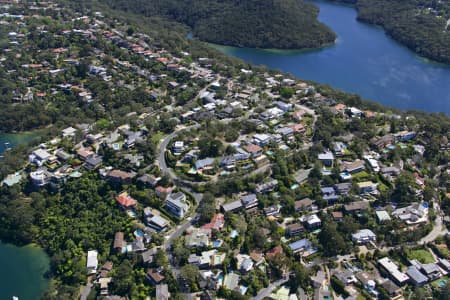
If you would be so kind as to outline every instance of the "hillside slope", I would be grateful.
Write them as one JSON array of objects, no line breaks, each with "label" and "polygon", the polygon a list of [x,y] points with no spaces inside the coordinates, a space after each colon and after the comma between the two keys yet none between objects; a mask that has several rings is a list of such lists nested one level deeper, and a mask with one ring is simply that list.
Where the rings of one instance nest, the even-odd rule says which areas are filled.
[{"label": "hillside slope", "polygon": [[338,2],[355,4],[358,11],[358,20],[365,22],[382,26],[389,35],[399,42],[403,44],[420,55],[439,62],[450,64],[450,1],[418,0],[335,0]]},{"label": "hillside slope", "polygon": [[204,41],[226,45],[245,47],[289,49],[299,49],[320,47],[334,42],[336,36],[328,27],[317,20],[318,10],[315,6],[306,3],[302,0],[227,0],[223,1],[217,0],[112,0],[102,0],[112,8],[142,14],[146,16],[163,16],[184,24],[190,27],[194,36]]}]

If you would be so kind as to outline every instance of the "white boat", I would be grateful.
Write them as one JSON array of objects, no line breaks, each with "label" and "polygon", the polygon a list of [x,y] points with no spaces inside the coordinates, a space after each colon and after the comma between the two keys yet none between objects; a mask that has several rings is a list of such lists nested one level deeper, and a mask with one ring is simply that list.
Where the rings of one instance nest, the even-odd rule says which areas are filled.
[{"label": "white boat", "polygon": [[14,297],[13,295],[12,300],[19,300],[19,298],[15,296]]}]

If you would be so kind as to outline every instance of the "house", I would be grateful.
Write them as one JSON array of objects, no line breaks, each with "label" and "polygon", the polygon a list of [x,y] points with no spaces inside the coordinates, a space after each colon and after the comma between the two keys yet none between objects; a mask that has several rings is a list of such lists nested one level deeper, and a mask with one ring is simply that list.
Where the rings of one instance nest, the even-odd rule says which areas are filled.
[{"label": "house", "polygon": [[210,241],[211,231],[210,229],[206,229],[190,227],[187,231],[187,234],[185,238],[185,245],[190,248],[193,247],[206,247],[210,245]]},{"label": "house", "polygon": [[285,112],[282,110],[276,107],[271,107],[273,108],[270,108],[260,114],[260,119],[264,121],[268,121],[273,119],[281,117]]},{"label": "house", "polygon": [[327,201],[331,204],[335,202],[339,199],[339,197],[336,193],[336,190],[333,188],[335,187],[323,187],[321,188],[322,198]]},{"label": "house", "polygon": [[308,198],[304,198],[304,199],[296,201],[294,205],[295,209],[296,212],[307,211],[312,211],[314,206],[314,201]]},{"label": "house", "polygon": [[306,227],[310,230],[314,230],[320,227],[321,225],[321,221],[317,215],[315,214],[311,214],[313,215],[309,215],[303,218],[303,221]]},{"label": "house", "polygon": [[441,258],[438,261],[439,266],[445,270],[445,271],[450,272],[450,264],[449,260]]},{"label": "house", "polygon": [[347,194],[351,191],[352,185],[352,184],[348,182],[344,182],[346,183],[342,183],[336,184],[334,185],[335,191],[340,195],[344,196],[349,195]]},{"label": "house", "polygon": [[334,156],[332,152],[330,151],[326,151],[326,152],[319,154],[318,153],[318,158],[322,163],[324,166],[328,167],[332,167],[333,165],[334,160]]},{"label": "house", "polygon": [[364,287],[365,289],[369,291],[373,291],[374,290],[376,285],[374,280],[374,276],[371,274],[367,272],[363,271],[356,273],[355,276]]},{"label": "house", "polygon": [[326,282],[326,273],[322,270],[318,270],[315,276],[311,276],[311,278],[312,286],[315,288],[319,288],[323,286]]},{"label": "house", "polygon": [[142,240],[136,239],[131,244],[131,252],[142,252],[146,250],[144,242]]},{"label": "house", "polygon": [[167,198],[167,197],[174,189],[174,187],[169,187],[157,186],[155,189],[155,193],[158,197],[163,199]]},{"label": "house", "polygon": [[267,207],[263,209],[265,214],[267,217],[278,218],[280,214],[280,210],[281,206],[279,205],[274,205]]},{"label": "house", "polygon": [[32,184],[38,187],[42,187],[48,184],[51,176],[50,177],[50,173],[44,168],[45,169],[39,169],[33,172],[30,172],[30,177]]},{"label": "house", "polygon": [[82,148],[77,150],[77,155],[81,160],[86,161],[87,159],[95,154],[90,148]]},{"label": "house", "polygon": [[369,202],[365,201],[358,201],[354,202],[348,203],[344,205],[344,209],[346,213],[359,214],[360,214],[368,210],[370,205],[369,206]]},{"label": "house", "polygon": [[312,246],[311,242],[307,239],[302,239],[300,240],[289,244],[290,249],[292,250],[294,254],[301,253],[302,253],[310,249]]},{"label": "house", "polygon": [[166,284],[158,284],[156,287],[156,300],[169,300],[170,296],[169,290],[168,289],[168,285]]},{"label": "house", "polygon": [[392,215],[397,218],[409,225],[427,222],[428,218],[428,213],[429,209],[427,203],[423,202],[424,203],[414,203],[409,206],[405,207],[399,208],[392,212]]},{"label": "house", "polygon": [[383,210],[379,211],[374,212],[376,213],[377,220],[379,224],[385,224],[387,222],[391,221],[391,217],[389,215],[387,211]]},{"label": "house", "polygon": [[401,172],[402,171],[398,168],[393,166],[389,167],[385,167],[381,168],[381,171],[382,175],[389,179],[392,179],[398,177]]},{"label": "house", "polygon": [[287,137],[292,136],[294,132],[293,128],[289,127],[283,127],[276,129],[276,133],[280,134],[282,136]]},{"label": "house", "polygon": [[266,257],[267,259],[271,259],[277,256],[278,255],[283,254],[283,248],[279,245],[277,246],[276,246],[272,249],[270,251],[266,252]]},{"label": "house", "polygon": [[72,127],[69,127],[62,130],[62,137],[65,138],[74,138],[76,134],[77,131],[78,130]]},{"label": "house", "polygon": [[392,280],[401,286],[405,284],[409,279],[409,276],[399,270],[399,267],[390,259],[391,258],[385,257],[378,260],[378,264],[388,273]]},{"label": "house", "polygon": [[102,138],[103,138],[103,134],[99,133],[97,134],[88,134],[86,137],[87,142],[90,144],[95,144],[101,142]]},{"label": "house", "polygon": [[356,118],[360,118],[362,116],[363,112],[357,108],[353,107],[350,107],[346,109],[346,113],[347,113],[352,117]]},{"label": "house", "polygon": [[306,111],[302,110],[298,110],[293,112],[292,111],[291,116],[298,121],[301,121],[304,116],[306,113]]},{"label": "house", "polygon": [[391,134],[389,134],[382,137],[376,137],[370,140],[371,144],[375,146],[378,150],[381,150],[394,143],[395,141],[395,136]]},{"label": "house", "polygon": [[98,253],[96,250],[92,250],[87,252],[87,270],[89,275],[94,274],[97,272],[98,262]]},{"label": "house", "polygon": [[352,284],[357,283],[358,280],[354,274],[353,270],[349,269],[344,269],[340,270],[338,269],[334,269],[332,273],[333,273],[333,277],[334,276],[346,286]]},{"label": "house", "polygon": [[246,210],[248,210],[256,207],[257,205],[258,207],[258,200],[256,194],[249,194],[242,197],[241,198],[242,205],[244,206]]},{"label": "house", "polygon": [[211,222],[202,226],[201,228],[204,229],[214,230],[221,231],[225,223],[224,216],[225,215],[218,213],[220,214],[215,214],[211,220]]},{"label": "house", "polygon": [[367,229],[363,229],[358,231],[357,232],[352,234],[352,241],[357,244],[364,244],[372,242],[376,242],[376,235],[371,230]]},{"label": "house", "polygon": [[174,155],[177,155],[181,155],[181,154],[184,150],[184,142],[182,141],[177,141],[173,144],[172,151]]},{"label": "house", "polygon": [[109,284],[112,280],[112,278],[110,277],[102,277],[98,279],[98,281],[100,288],[100,295],[105,296],[107,296],[109,293],[109,289],[108,291]]},{"label": "house", "polygon": [[395,134],[396,141],[401,142],[409,141],[415,138],[416,136],[416,132],[414,131],[402,131]]},{"label": "house", "polygon": [[278,181],[275,179],[273,179],[269,181],[261,184],[258,184],[255,189],[257,193],[267,193],[273,191],[278,185]]},{"label": "house", "polygon": [[432,281],[442,276],[442,274],[438,264],[434,263],[423,264],[415,260],[411,261],[411,262],[417,269],[421,271],[421,273],[427,276],[430,281]]},{"label": "house", "polygon": [[240,279],[239,275],[232,272],[227,274],[226,274],[223,281],[223,285],[226,289],[230,290],[235,291],[237,290],[239,281]]},{"label": "house", "polygon": [[161,216],[159,212],[156,210],[152,210],[148,207],[147,206],[144,210],[145,221],[146,225],[157,232],[159,232],[163,231],[167,229],[170,223],[168,220]]},{"label": "house", "polygon": [[421,286],[425,285],[428,281],[428,278],[423,274],[422,274],[416,266],[411,266],[407,269],[406,273],[409,277],[410,282],[415,285],[417,286]]},{"label": "house", "polygon": [[342,221],[344,217],[342,212],[340,211],[334,211],[330,213],[332,214],[331,215],[334,221],[338,222]]},{"label": "house", "polygon": [[176,192],[178,193],[171,193],[171,194],[167,196],[165,203],[165,208],[171,213],[175,216],[179,218],[184,218],[185,215],[189,209],[189,204],[187,203],[187,199],[185,194],[181,192]]},{"label": "house", "polygon": [[143,264],[148,265],[150,265],[154,260],[154,258],[158,250],[158,248],[154,247],[156,248],[149,249],[144,252],[141,253],[141,256]]},{"label": "house", "polygon": [[259,266],[261,264],[265,262],[264,255],[260,250],[252,250],[249,255],[250,257],[253,261],[255,265],[255,266]]},{"label": "house", "polygon": [[157,285],[164,281],[165,277],[159,272],[155,269],[148,269],[146,273],[146,277],[149,282],[153,285]]},{"label": "house", "polygon": [[362,171],[365,170],[365,162],[362,160],[355,160],[357,161],[349,162],[343,162],[341,166],[340,170],[346,172],[350,174],[354,174]]},{"label": "house", "polygon": [[232,202],[226,203],[221,205],[222,210],[224,213],[237,212],[243,208],[243,206],[241,200],[237,200]]},{"label": "house", "polygon": [[137,201],[130,196],[129,196],[127,192],[123,192],[116,197],[116,201],[122,208],[126,210],[134,208],[137,204]]},{"label": "house", "polygon": [[347,146],[342,142],[335,142],[333,145],[333,151],[336,156],[342,156],[344,155],[347,148]]},{"label": "house", "polygon": [[381,286],[388,294],[391,299],[392,300],[399,300],[403,299],[402,289],[393,282],[391,280],[387,279],[381,285]]},{"label": "house", "polygon": [[63,150],[61,149],[60,149],[56,151],[55,155],[60,161],[65,162],[69,160],[71,157],[72,159],[72,155],[71,155]]},{"label": "house", "polygon": [[195,166],[196,170],[208,170],[213,168],[214,166],[214,159],[212,158],[204,158],[206,159],[199,160],[195,162]]},{"label": "house", "polygon": [[278,101],[274,102],[275,105],[284,112],[287,112],[293,108],[293,104],[289,103],[286,103],[281,101]]},{"label": "house", "polygon": [[29,155],[29,159],[30,163],[33,163],[37,165],[37,166],[41,166],[45,164],[52,155],[45,150],[43,149],[38,149],[31,152],[33,153]]},{"label": "house", "polygon": [[260,146],[261,147],[267,146],[271,141],[271,137],[269,135],[265,134],[255,134],[253,137],[253,142],[254,140],[255,144]]},{"label": "house", "polygon": [[109,277],[109,272],[111,272],[113,268],[114,263],[110,261],[106,261],[103,265],[100,270],[100,274],[99,274],[101,278],[105,278]]},{"label": "house", "polygon": [[107,179],[111,181],[112,183],[123,184],[131,183],[132,179],[136,176],[136,173],[134,172],[128,172],[120,170],[113,170],[109,172],[107,176]]},{"label": "house", "polygon": [[156,187],[158,183],[161,179],[161,177],[156,177],[152,175],[146,174],[145,174],[137,179],[137,181],[141,184],[146,187],[152,188]]},{"label": "house", "polygon": [[305,230],[305,229],[302,224],[298,223],[292,223],[294,224],[287,225],[286,228],[286,233],[289,238],[300,236]]},{"label": "house", "polygon": [[236,258],[237,264],[237,268],[242,272],[250,272],[253,268],[254,263],[253,262],[250,256],[243,254],[237,254],[235,258]]},{"label": "house", "polygon": [[378,184],[370,181],[364,181],[366,182],[361,182],[357,183],[357,184],[359,191],[360,194],[366,194],[373,193],[378,191]]},{"label": "house", "polygon": [[122,232],[117,232],[116,231],[113,245],[113,249],[114,251],[119,253],[122,252],[123,247],[127,246],[126,245],[126,241],[124,239],[124,233]]},{"label": "house", "polygon": [[252,158],[255,158],[261,156],[263,153],[263,149],[259,146],[255,144],[248,144],[243,147],[244,150],[250,154]]},{"label": "house", "polygon": [[94,170],[100,167],[103,162],[103,160],[102,156],[96,155],[95,154],[90,156],[85,160],[85,168],[89,170]]}]

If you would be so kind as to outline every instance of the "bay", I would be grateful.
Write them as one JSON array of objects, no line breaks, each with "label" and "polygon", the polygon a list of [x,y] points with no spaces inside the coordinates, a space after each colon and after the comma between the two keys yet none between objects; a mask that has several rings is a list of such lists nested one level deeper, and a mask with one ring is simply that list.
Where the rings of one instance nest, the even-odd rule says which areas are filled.
[{"label": "bay", "polygon": [[5,244],[0,242],[0,264],[1,268],[0,277],[0,299],[12,299],[13,296],[17,296],[21,300],[33,300],[40,299],[48,286],[49,282],[44,276],[45,272],[49,269],[49,258],[43,250],[35,246],[31,245],[23,247],[17,247],[10,244]]},{"label": "bay", "polygon": [[34,138],[36,137],[36,133],[30,132],[25,132],[21,133],[0,133],[0,157],[7,149],[11,149],[20,144],[25,143],[30,141]]},{"label": "bay", "polygon": [[382,28],[356,21],[357,13],[354,7],[325,1],[311,1],[320,8],[319,20],[334,30],[338,36],[337,43],[327,48],[304,51],[288,51],[241,48],[213,45],[220,51],[256,65],[265,65],[271,68],[290,73],[299,78],[319,82],[348,92],[360,94],[363,98],[401,109],[412,109],[433,112],[442,112],[450,116],[450,66],[430,62],[395,41],[385,34]]}]

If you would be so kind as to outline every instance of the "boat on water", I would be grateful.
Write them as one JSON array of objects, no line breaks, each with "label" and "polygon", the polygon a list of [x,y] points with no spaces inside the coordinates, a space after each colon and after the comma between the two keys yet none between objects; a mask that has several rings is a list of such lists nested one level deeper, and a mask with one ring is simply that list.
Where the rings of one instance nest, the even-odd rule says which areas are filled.
[{"label": "boat on water", "polygon": [[14,296],[13,295],[12,300],[18,300],[20,299],[16,296]]}]

